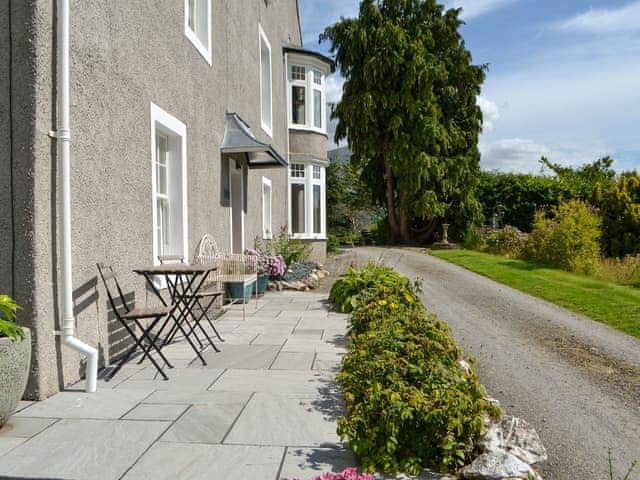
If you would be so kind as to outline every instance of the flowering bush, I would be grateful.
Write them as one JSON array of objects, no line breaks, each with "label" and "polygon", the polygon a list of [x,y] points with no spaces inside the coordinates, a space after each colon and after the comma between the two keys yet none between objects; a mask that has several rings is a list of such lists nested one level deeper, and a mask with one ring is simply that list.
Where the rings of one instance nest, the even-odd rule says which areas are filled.
[{"label": "flowering bush", "polygon": [[278,255],[269,255],[263,254],[256,250],[252,249],[248,249],[245,253],[257,257],[256,264],[258,273],[272,277],[280,277],[285,274],[287,270],[287,266],[282,256]]},{"label": "flowering bush", "polygon": [[[373,480],[373,476],[369,474],[359,474],[357,469],[353,467],[350,467],[339,473],[323,473],[322,475],[314,477],[312,480]],[[283,480],[289,480],[287,479],[280,479]],[[300,480],[298,479],[292,479],[295,480]]]}]

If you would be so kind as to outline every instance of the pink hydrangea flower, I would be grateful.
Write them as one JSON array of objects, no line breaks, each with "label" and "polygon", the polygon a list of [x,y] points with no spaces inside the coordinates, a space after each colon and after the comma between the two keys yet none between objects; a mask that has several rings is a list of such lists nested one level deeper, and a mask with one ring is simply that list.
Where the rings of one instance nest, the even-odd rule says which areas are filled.
[{"label": "pink hydrangea flower", "polygon": [[[312,480],[374,480],[372,475],[364,473],[362,474],[358,473],[358,470],[354,467],[350,467],[339,473],[324,473],[319,476],[314,477]],[[292,480],[300,480],[296,478]],[[287,479],[280,479],[283,480],[289,480]]]}]

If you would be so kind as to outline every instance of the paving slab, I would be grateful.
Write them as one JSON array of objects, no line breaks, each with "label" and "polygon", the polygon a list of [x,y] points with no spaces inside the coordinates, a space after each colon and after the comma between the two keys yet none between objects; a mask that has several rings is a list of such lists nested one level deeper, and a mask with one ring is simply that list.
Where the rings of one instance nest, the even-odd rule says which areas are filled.
[{"label": "paving slab", "polygon": [[322,338],[324,331],[323,329],[301,329],[297,328],[293,331],[293,335],[297,337],[311,338],[318,339],[318,340]]},{"label": "paving slab", "polygon": [[257,392],[264,392],[276,394],[316,394],[328,385],[333,383],[332,377],[324,372],[302,371],[260,370],[241,370],[229,369],[213,385],[210,390],[214,391]]},{"label": "paving slab", "polygon": [[[12,437],[6,436],[8,437],[0,437],[0,457],[1,457],[17,447],[23,443],[28,440],[26,438],[18,437]],[[0,464],[3,462],[0,460]]]},{"label": "paving slab", "polygon": [[221,405],[239,403],[246,404],[251,395],[251,392],[204,391],[197,392],[177,391],[168,391],[157,391],[145,399],[144,403],[174,404],[189,405]]},{"label": "paving slab", "polygon": [[161,441],[189,443],[218,444],[222,442],[248,401],[244,399],[240,401],[199,404],[192,405],[184,415],[170,427],[168,431],[161,437]]},{"label": "paving slab", "polygon": [[271,366],[271,370],[311,370],[311,369],[315,355],[311,352],[281,352],[276,358],[274,362]]},{"label": "paving slab", "polygon": [[272,364],[280,349],[278,346],[270,345],[230,345],[221,345],[221,352],[206,352],[204,355],[205,359],[210,367],[218,368],[255,369],[267,369]]},{"label": "paving slab", "polygon": [[118,419],[129,411],[154,391],[150,389],[126,389],[99,389],[96,393],[76,392],[61,392],[43,401],[34,404],[16,414],[16,417],[62,418],[105,419]]},{"label": "paving slab", "polygon": [[342,365],[342,360],[344,356],[344,353],[334,352],[335,353],[321,352],[316,354],[315,359],[312,368],[314,370],[327,371],[331,371],[336,372],[340,370]]},{"label": "paving slab", "polygon": [[285,456],[280,475],[281,478],[308,480],[325,472],[329,472],[338,473],[349,467],[353,467],[359,465],[354,455],[350,450],[339,448],[288,448]]},{"label": "paving slab", "polygon": [[46,418],[38,418],[22,417],[13,415],[0,429],[0,438],[7,437],[16,437],[29,438],[34,436],[57,421],[56,419]]},{"label": "paving slab", "polygon": [[157,442],[126,475],[123,480],[177,480],[258,479],[275,480],[284,452],[284,448],[278,447],[269,447],[222,445],[207,445]]},{"label": "paving slab", "polygon": [[326,445],[337,446],[340,441],[336,433],[335,421],[341,411],[340,403],[334,398],[326,398],[322,399],[317,395],[276,395],[264,393],[256,393],[251,399],[225,440],[225,444],[278,445],[287,446],[321,446]]},{"label": "paving slab", "polygon": [[344,319],[326,316],[315,316],[309,315],[313,312],[308,312],[310,313],[304,316],[296,328],[303,329],[314,329],[321,328],[327,330],[335,330],[344,332],[347,328],[347,323]]},{"label": "paving slab", "polygon": [[270,345],[280,347],[284,345],[288,338],[288,335],[278,334],[260,334],[250,343],[253,345]]},{"label": "paving slab", "polygon": [[292,336],[285,344],[283,347],[283,351],[296,352],[323,352],[332,353],[344,351],[344,348],[329,341],[311,339],[300,337],[300,338]]},{"label": "paving slab", "polygon": [[205,390],[223,373],[223,369],[217,368],[176,368],[164,370],[170,379],[165,380],[155,371],[144,371],[137,374],[119,384],[115,390],[127,389],[164,390],[181,390],[194,391]]},{"label": "paving slab", "polygon": [[188,407],[187,405],[173,404],[141,404],[137,406],[123,417],[124,420],[148,420],[169,421],[173,421],[179,417]]},{"label": "paving slab", "polygon": [[35,437],[23,443],[3,456],[0,462],[0,476],[48,478],[78,480],[91,479],[111,480],[119,479],[138,458],[158,437],[168,426],[168,422],[121,421],[66,419],[57,423]]}]

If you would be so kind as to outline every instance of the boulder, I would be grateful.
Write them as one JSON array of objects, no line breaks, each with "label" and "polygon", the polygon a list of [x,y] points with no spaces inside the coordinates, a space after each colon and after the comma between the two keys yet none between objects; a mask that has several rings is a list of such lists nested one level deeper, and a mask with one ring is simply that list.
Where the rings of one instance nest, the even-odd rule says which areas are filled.
[{"label": "boulder", "polygon": [[462,475],[464,479],[483,480],[525,479],[536,476],[535,471],[526,463],[509,453],[502,451],[497,451],[490,453],[484,453],[477,457],[473,462],[462,469]]},{"label": "boulder", "polygon": [[482,452],[489,453],[503,451],[513,455],[522,461],[528,464],[539,464],[547,461],[547,452],[534,428],[529,425],[525,420],[507,415],[505,415],[498,421],[491,421],[487,431],[479,444]]}]

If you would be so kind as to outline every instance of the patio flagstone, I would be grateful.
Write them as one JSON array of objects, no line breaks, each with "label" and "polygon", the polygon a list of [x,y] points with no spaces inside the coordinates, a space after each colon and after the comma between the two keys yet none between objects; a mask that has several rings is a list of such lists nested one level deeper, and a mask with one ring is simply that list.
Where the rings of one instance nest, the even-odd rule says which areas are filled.
[{"label": "patio flagstone", "polygon": [[177,479],[258,478],[268,480],[297,476],[305,480],[324,471],[338,471],[355,463],[352,454],[344,448],[336,433],[336,421],[342,412],[341,396],[334,379],[345,351],[347,316],[331,314],[323,296],[308,293],[271,292],[261,299],[258,311],[252,301],[243,320],[241,306],[234,306],[214,322],[226,341],[216,343],[222,352],[207,350],[203,353],[209,365],[203,365],[186,342],[179,337],[162,351],[176,368],[166,369],[169,380],[163,380],[147,359],[138,366],[136,358],[124,366],[111,381],[99,380],[99,391],[93,394],[82,392],[83,382],[42,402],[22,404],[23,409],[12,418],[10,431],[0,431],[0,478],[6,476],[84,480],[105,479]]},{"label": "patio flagstone", "polygon": [[19,476],[76,480],[98,478],[108,480],[120,478],[138,458],[157,438],[169,425],[165,422],[150,422],[128,421],[67,419],[61,421],[2,456],[0,463],[0,476]]}]

